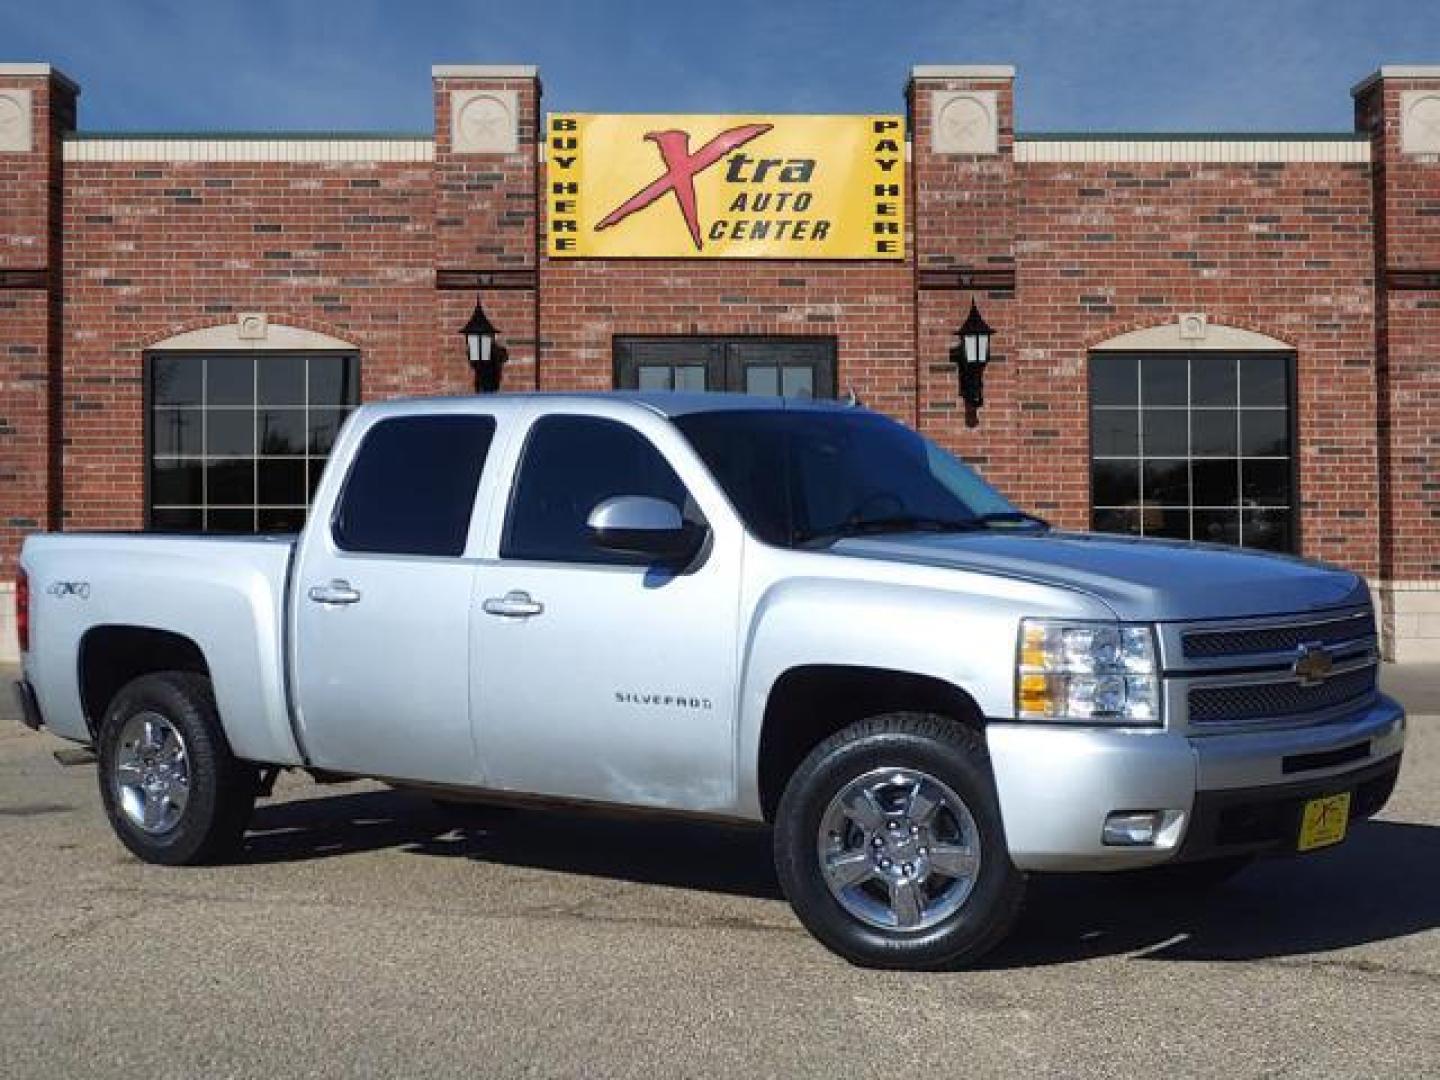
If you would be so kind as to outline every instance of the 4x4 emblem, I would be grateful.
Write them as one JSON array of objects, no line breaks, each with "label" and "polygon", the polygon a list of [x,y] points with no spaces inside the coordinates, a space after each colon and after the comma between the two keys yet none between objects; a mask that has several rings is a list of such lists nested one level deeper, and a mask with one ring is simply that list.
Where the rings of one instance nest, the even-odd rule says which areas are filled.
[{"label": "4x4 emblem", "polygon": [[1333,656],[1323,645],[1316,643],[1306,643],[1299,646],[1299,655],[1292,668],[1302,686],[1313,686],[1324,682],[1333,669]]},{"label": "4x4 emblem", "polygon": [[77,597],[82,600],[88,600],[91,590],[91,584],[86,581],[55,581],[45,590],[48,594],[59,599],[70,597]]}]

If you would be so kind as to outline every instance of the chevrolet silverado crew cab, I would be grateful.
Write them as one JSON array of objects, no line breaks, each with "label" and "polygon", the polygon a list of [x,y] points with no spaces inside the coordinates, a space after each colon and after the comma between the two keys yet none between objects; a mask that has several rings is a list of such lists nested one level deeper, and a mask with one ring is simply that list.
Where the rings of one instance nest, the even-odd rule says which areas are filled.
[{"label": "chevrolet silverado crew cab", "polygon": [[366,405],[345,424],[300,536],[33,535],[23,547],[19,588],[24,677],[18,687],[27,723],[95,748],[103,807],[124,846],[151,863],[193,864],[233,852],[279,768],[381,780],[447,800],[533,800],[649,809],[772,824],[778,878],[801,921],[828,947],[862,965],[925,968],[962,964],[997,943],[1014,923],[1027,872],[1133,871],[1198,886],[1233,873],[1256,855],[1302,852],[1334,843],[1388,800],[1400,765],[1406,718],[1377,688],[1377,628],[1366,584],[1351,572],[1293,558],[1197,544],[1061,532],[1017,509],[957,459],[900,424],[859,407],[732,395],[490,396]]}]

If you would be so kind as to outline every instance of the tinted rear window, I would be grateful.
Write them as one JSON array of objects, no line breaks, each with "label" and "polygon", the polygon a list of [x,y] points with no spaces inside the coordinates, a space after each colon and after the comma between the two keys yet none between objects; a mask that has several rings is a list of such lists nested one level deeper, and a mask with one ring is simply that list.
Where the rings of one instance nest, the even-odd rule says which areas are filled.
[{"label": "tinted rear window", "polygon": [[366,433],[348,477],[333,524],[334,542],[345,551],[455,557],[463,553],[479,480],[496,427],[491,417],[457,415],[404,417],[380,421]]}]

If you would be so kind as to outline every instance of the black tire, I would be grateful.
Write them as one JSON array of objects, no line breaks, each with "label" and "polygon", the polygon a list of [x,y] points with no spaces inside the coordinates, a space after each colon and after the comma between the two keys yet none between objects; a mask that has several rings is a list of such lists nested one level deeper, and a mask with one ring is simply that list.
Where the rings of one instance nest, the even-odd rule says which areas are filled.
[{"label": "black tire", "polygon": [[[776,865],[782,888],[804,926],[828,948],[856,965],[877,968],[923,970],[950,969],[972,962],[997,945],[1009,932],[1023,907],[1024,879],[1009,857],[984,738],[968,725],[940,716],[915,713],[894,713],[867,718],[826,739],[809,754],[788,782],[778,809],[774,836]],[[892,768],[913,770],[934,777],[960,798],[971,815],[980,843],[980,869],[969,894],[960,907],[932,926],[912,931],[874,926],[848,911],[832,893],[821,870],[819,836],[828,805],[846,785],[872,771]]]},{"label": "black tire", "polygon": [[[208,679],[192,673],[171,671],[148,674],[131,681],[116,694],[104,718],[99,738],[98,773],[101,796],[110,823],[121,842],[144,862],[167,865],[193,865],[221,860],[239,848],[253,809],[259,785],[259,768],[235,758],[225,737]],[[188,795],[176,821],[161,832],[149,832],[133,821],[123,807],[116,766],[122,731],[129,720],[145,712],[158,714],[180,734],[188,761]]]},{"label": "black tire", "polygon": [[1235,855],[1200,861],[1168,864],[1127,872],[1121,875],[1126,885],[1140,891],[1181,895],[1188,893],[1201,895],[1223,886],[1254,863],[1254,856]]}]

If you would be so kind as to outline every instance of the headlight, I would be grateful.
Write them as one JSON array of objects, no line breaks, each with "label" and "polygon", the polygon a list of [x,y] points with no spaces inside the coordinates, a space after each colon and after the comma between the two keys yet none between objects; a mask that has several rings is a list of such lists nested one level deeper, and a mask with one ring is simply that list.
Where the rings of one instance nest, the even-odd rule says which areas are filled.
[{"label": "headlight", "polygon": [[1150,626],[1095,622],[1059,622],[1037,619],[1021,620],[1016,675],[1016,714],[1018,718],[1116,724],[1155,725],[1160,722],[1160,691],[1153,630]]}]

